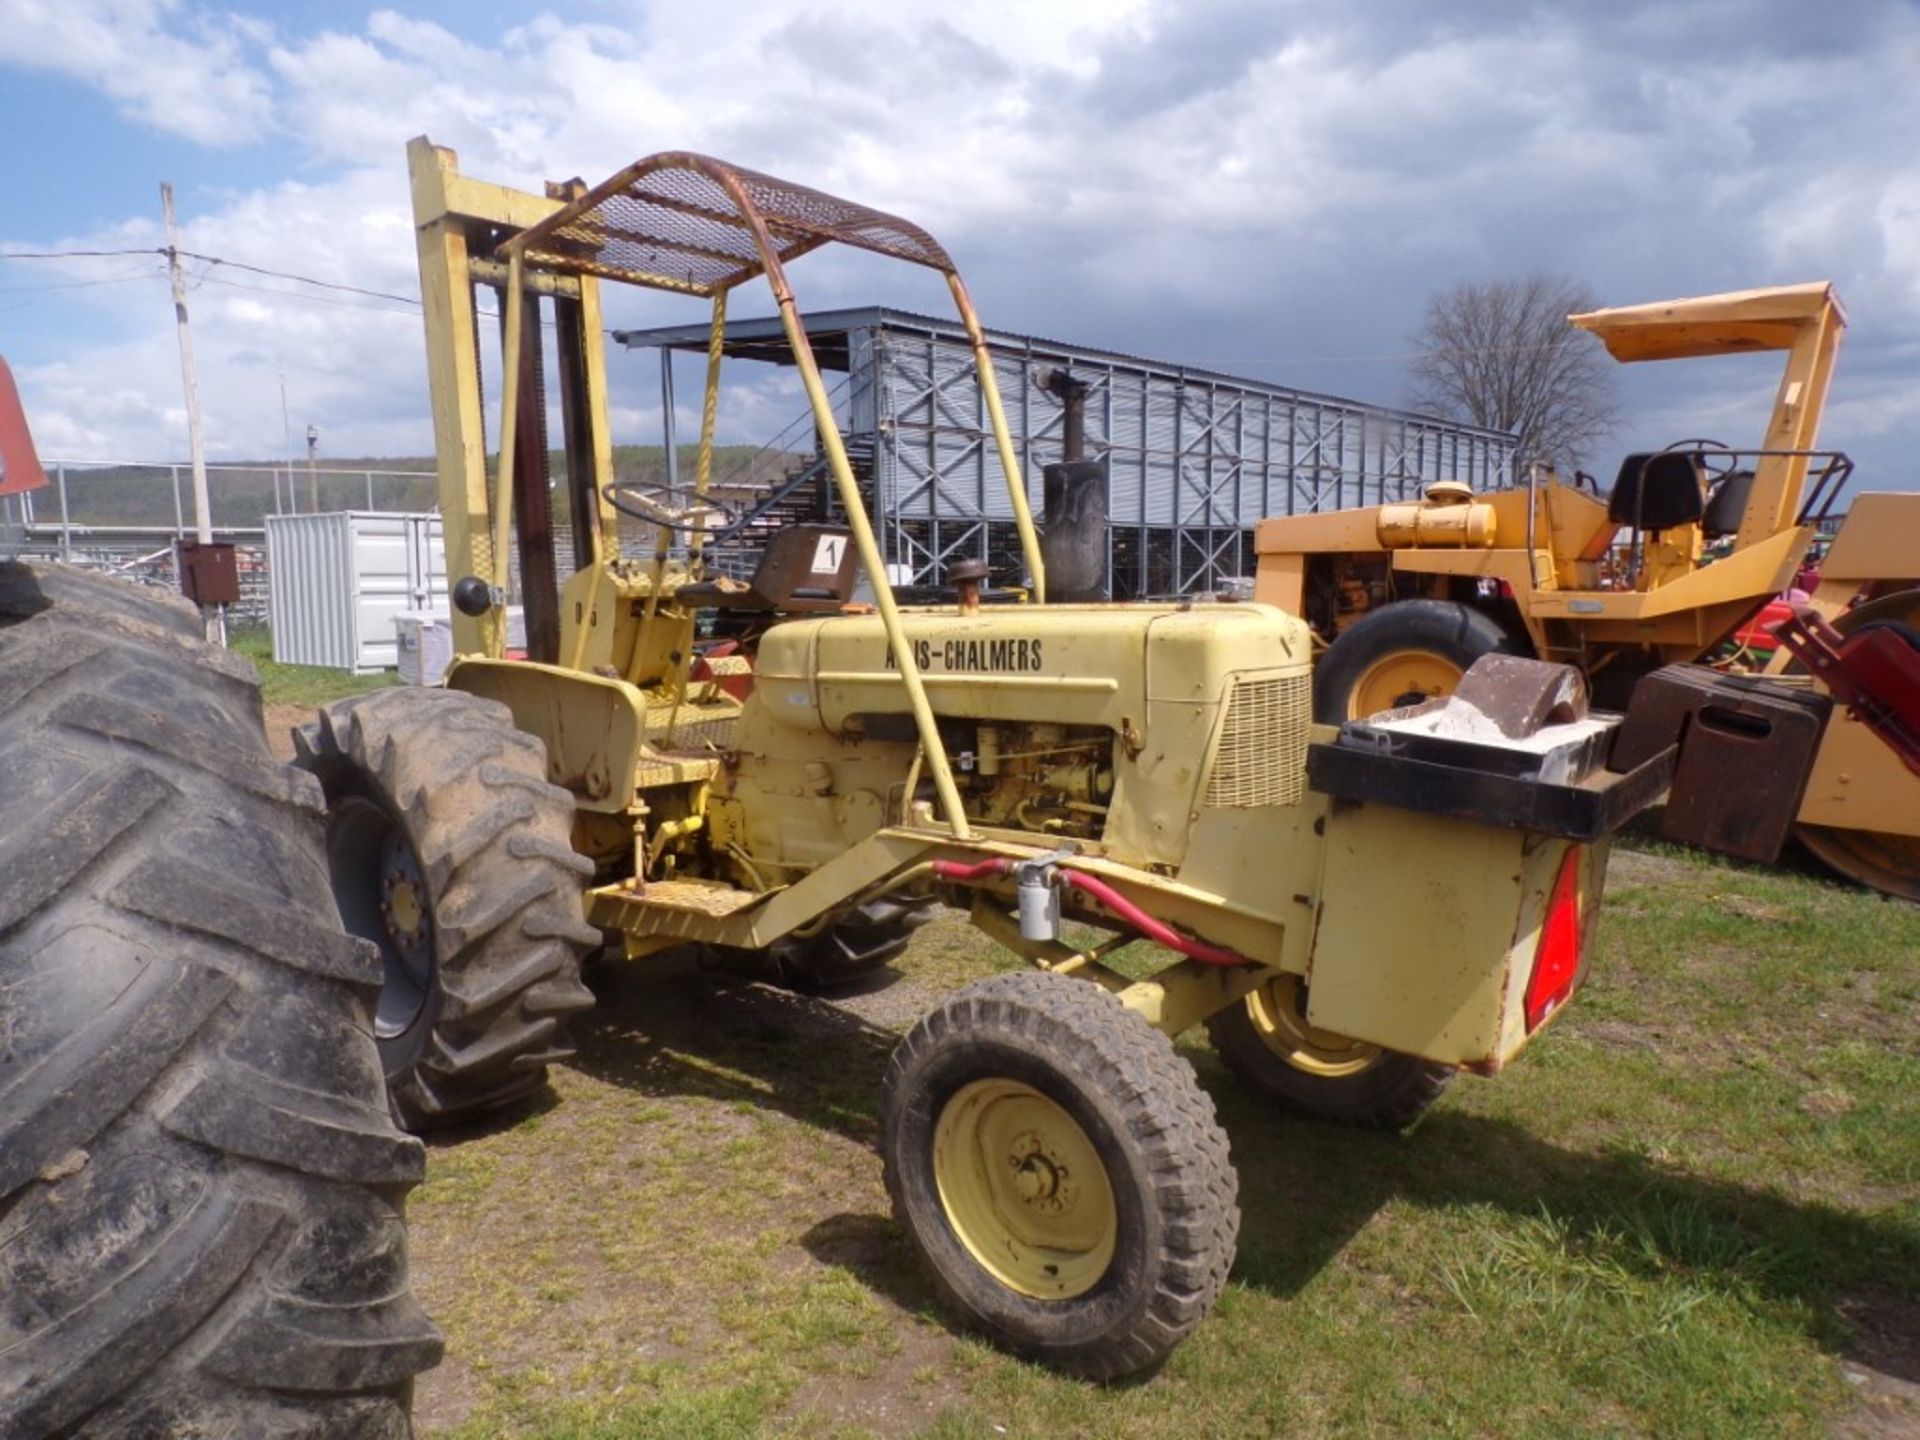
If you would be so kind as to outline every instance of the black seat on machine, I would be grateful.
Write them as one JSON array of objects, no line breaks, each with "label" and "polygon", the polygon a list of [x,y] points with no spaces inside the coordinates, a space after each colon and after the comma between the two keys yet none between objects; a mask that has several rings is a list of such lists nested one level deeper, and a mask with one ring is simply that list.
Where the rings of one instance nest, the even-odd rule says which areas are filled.
[{"label": "black seat on machine", "polygon": [[1755,472],[1741,468],[1722,475],[1711,484],[1705,506],[1702,530],[1709,539],[1738,534],[1755,478]]},{"label": "black seat on machine", "polygon": [[675,597],[683,603],[731,609],[807,613],[837,611],[845,606],[853,593],[858,561],[849,530],[840,527],[800,525],[781,530],[767,543],[749,583],[718,579],[682,586]]},{"label": "black seat on machine", "polygon": [[1608,501],[1608,517],[1611,522],[1654,532],[1701,520],[1704,504],[1702,467],[1695,455],[1677,451],[1630,454],[1624,459]]}]

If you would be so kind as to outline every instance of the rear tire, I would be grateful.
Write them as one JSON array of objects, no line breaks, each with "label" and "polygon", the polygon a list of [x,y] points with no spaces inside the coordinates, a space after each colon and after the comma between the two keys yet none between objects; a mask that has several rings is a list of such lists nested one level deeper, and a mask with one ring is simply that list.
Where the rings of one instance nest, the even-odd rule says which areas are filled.
[{"label": "rear tire", "polygon": [[866,980],[886,968],[908,948],[914,932],[932,918],[938,903],[932,896],[883,896],[840,916],[814,937],[777,941],[766,953],[772,967],[771,983],[804,992],[838,989]]},{"label": "rear tire", "polygon": [[935,1286],[966,1323],[1011,1349],[1070,1373],[1101,1381],[1156,1367],[1211,1310],[1231,1268],[1239,1222],[1236,1176],[1210,1100],[1165,1036],[1090,982],[1017,971],[969,985],[922,1019],[897,1046],[884,1081],[880,1144],[893,1212]]},{"label": "rear tire", "polygon": [[253,666],[199,642],[200,617],[175,598],[78,572],[0,563],[0,984],[7,1034],[0,1071],[0,1434],[15,1436],[297,1435],[306,1439],[406,1436],[413,1375],[438,1362],[443,1344],[410,1292],[402,1205],[423,1172],[423,1148],[392,1125],[367,1017],[380,966],[366,945],[342,933],[326,881],[319,787],[268,756]]},{"label": "rear tire", "polygon": [[565,1036],[568,1019],[594,1002],[580,978],[581,958],[602,944],[601,933],[584,922],[583,893],[593,865],[571,848],[573,797],[546,781],[545,748],[513,726],[510,710],[497,702],[453,690],[398,688],[371,692],[328,707],[295,737],[299,763],[320,777],[329,807],[328,858],[334,893],[347,929],[376,943],[385,967],[376,1027],[393,1113],[407,1129],[418,1131],[461,1121],[522,1099],[544,1086],[548,1064],[573,1054]]},{"label": "rear tire", "polygon": [[1317,664],[1313,678],[1314,719],[1319,723],[1336,725],[1387,709],[1451,693],[1470,664],[1489,653],[1522,653],[1509,635],[1490,616],[1458,602],[1417,599],[1392,602],[1362,617],[1335,639]]},{"label": "rear tire", "polygon": [[1437,1100],[1453,1076],[1453,1068],[1314,1029],[1303,1019],[1304,998],[1296,977],[1284,976],[1249,995],[1244,1002],[1210,1016],[1206,1027],[1217,1054],[1241,1082],[1263,1097],[1309,1116],[1354,1126],[1400,1129],[1411,1125]]}]

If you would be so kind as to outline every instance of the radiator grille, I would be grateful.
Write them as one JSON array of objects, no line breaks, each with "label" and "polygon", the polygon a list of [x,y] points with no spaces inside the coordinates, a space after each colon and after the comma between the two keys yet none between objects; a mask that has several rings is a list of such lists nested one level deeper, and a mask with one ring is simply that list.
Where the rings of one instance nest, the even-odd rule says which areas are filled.
[{"label": "radiator grille", "polygon": [[1205,792],[1204,805],[1219,808],[1245,808],[1296,803],[1303,793],[1307,730],[1311,713],[1310,674],[1238,680],[1231,694],[1219,744]]}]

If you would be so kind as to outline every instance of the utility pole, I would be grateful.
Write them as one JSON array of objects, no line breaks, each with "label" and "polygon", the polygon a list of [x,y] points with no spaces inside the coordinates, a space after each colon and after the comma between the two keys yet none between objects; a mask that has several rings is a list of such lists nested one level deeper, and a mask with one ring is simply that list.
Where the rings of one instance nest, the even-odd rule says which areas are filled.
[{"label": "utility pole", "polygon": [[[185,280],[181,263],[171,183],[162,181],[160,187],[167,238],[167,255],[176,319],[188,428],[196,533],[199,545],[209,546],[212,539],[204,445],[195,366],[189,322]],[[218,605],[201,605],[206,639],[215,644],[225,645],[224,620]]]},{"label": "utility pole", "polygon": [[[283,416],[283,435],[286,465],[285,472],[289,507],[297,512],[297,503],[294,496],[292,467],[294,462],[294,452],[284,372],[279,373],[280,394]],[[279,479],[275,479],[275,513],[284,513],[281,508]]]},{"label": "utility pole", "polygon": [[309,513],[318,513],[317,482],[317,471],[316,462],[319,433],[315,425],[310,422],[306,432],[309,487]]}]

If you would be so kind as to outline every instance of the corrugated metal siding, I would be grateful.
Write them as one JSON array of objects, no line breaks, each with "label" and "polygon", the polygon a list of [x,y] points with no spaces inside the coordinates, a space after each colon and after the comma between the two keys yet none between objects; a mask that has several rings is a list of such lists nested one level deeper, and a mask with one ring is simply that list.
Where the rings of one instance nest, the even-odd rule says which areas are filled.
[{"label": "corrugated metal siding", "polygon": [[[1210,375],[1029,342],[1020,350],[996,336],[995,368],[1032,506],[1039,511],[1043,466],[1062,458],[1063,405],[1033,382],[1039,368],[1062,365],[1087,384],[1087,451],[1108,461],[1116,593],[1139,595],[1210,589],[1248,572],[1251,526],[1263,516],[1333,509],[1410,497],[1436,478],[1458,478],[1483,491],[1510,483],[1511,444],[1502,438],[1401,412]],[[1002,530],[1013,519],[997,454],[989,438],[970,349],[962,338],[889,318],[860,333],[854,354],[872,357],[873,379],[857,375],[857,418],[872,414],[876,509],[889,554],[926,582],[959,555],[982,555],[992,563],[1008,552]]]},{"label": "corrugated metal siding", "polygon": [[274,659],[279,663],[354,669],[348,516],[343,513],[265,516],[269,562],[269,617]]}]

